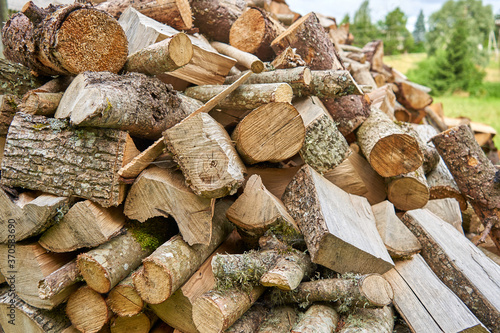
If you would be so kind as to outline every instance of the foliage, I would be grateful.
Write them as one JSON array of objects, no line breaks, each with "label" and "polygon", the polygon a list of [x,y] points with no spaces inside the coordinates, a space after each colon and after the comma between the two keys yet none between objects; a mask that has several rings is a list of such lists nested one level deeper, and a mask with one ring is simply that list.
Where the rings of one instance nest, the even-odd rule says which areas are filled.
[{"label": "foliage", "polygon": [[377,28],[371,21],[370,11],[369,4],[369,0],[364,0],[359,9],[355,13],[353,21],[350,27],[350,31],[355,37],[354,44],[358,46],[363,46],[367,43],[378,38],[379,32]]},{"label": "foliage", "polygon": [[409,31],[406,29],[407,17],[398,7],[386,15],[385,21],[378,23],[382,32],[382,39],[384,43],[384,54],[391,55],[410,51],[413,47],[413,38]]},{"label": "foliage", "polygon": [[425,18],[423,12],[423,10],[421,10],[418,17],[413,33],[412,32],[415,45],[412,51],[415,52],[424,52],[425,50],[425,33],[426,35]]},{"label": "foliage", "polygon": [[340,25],[344,24],[348,23],[346,24],[350,24],[350,16],[347,12],[344,17],[340,23]]}]

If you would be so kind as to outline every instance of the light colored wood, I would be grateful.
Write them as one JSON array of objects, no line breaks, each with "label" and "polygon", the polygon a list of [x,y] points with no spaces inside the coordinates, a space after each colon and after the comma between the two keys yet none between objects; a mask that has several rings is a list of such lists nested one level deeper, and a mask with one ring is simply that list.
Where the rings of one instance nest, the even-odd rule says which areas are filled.
[{"label": "light colored wood", "polygon": [[467,208],[467,202],[462,194],[458,188],[456,183],[442,158],[441,157],[439,162],[435,169],[429,173],[426,177],[430,192],[430,199],[434,199],[453,198],[459,202],[460,208],[464,212]]},{"label": "light colored wood", "polygon": [[304,315],[294,327],[291,331],[293,333],[310,333],[314,332],[321,333],[326,333],[333,332],[336,330],[339,319],[339,315],[334,309],[331,305],[318,304],[314,304],[306,311]]},{"label": "light colored wood", "polygon": [[384,201],[372,206],[372,210],[374,214],[376,223],[377,229],[391,257],[395,259],[407,258],[420,251],[421,249],[421,245],[416,237],[411,232],[401,221],[396,214],[393,204],[388,201]]},{"label": "light colored wood", "polygon": [[394,269],[383,275],[394,289],[394,306],[413,332],[489,332],[457,296],[440,281],[421,256],[417,254],[410,260],[398,261]]},{"label": "light colored wood", "polygon": [[347,272],[368,273],[377,272],[381,274],[392,268],[393,263],[376,229],[374,217],[369,204],[365,198],[349,194],[333,184],[306,165],[299,170],[283,195],[283,203],[299,226],[304,236],[312,261],[341,273]]},{"label": "light colored wood", "polygon": [[397,176],[386,179],[387,183],[387,193],[388,199],[398,210],[409,210],[421,208],[425,206],[429,200],[430,194],[423,167],[421,165],[417,170]]},{"label": "light colored wood", "polygon": [[[286,333],[290,332],[292,328],[296,323],[298,319],[299,314],[297,310],[289,306],[280,306],[278,307],[274,307],[265,315],[260,320],[264,320],[255,332],[258,333]],[[249,310],[250,312],[253,307]]]},{"label": "light colored wood", "polygon": [[307,66],[307,64],[302,58],[302,57],[295,52],[295,49],[289,46],[276,57],[271,63],[272,66],[277,69],[283,69]]},{"label": "light colored wood", "polygon": [[117,315],[121,317],[128,317],[132,316],[137,315],[142,312],[146,304],[141,298],[135,288],[133,284],[132,276],[133,272],[126,277],[126,278],[119,282],[116,286],[112,288],[107,297],[106,302],[109,308]]},{"label": "light colored wood", "polygon": [[173,217],[176,221],[183,238],[189,245],[198,244],[203,244],[208,245],[211,238],[212,208],[212,200],[198,196],[191,191],[185,182],[185,178],[179,170],[152,167],[143,171],[135,181],[128,194],[124,207],[124,213],[128,218],[144,222],[148,219],[156,216]]},{"label": "light colored wood", "polygon": [[264,185],[268,191],[278,198],[281,198],[284,192],[287,185],[292,179],[297,171],[299,170],[300,166],[297,166],[285,168],[263,168],[258,166],[256,167],[249,167],[247,170],[248,174],[246,178],[247,179],[255,174],[260,176]]},{"label": "light colored wood", "polygon": [[431,96],[427,93],[415,87],[407,82],[397,82],[398,90],[395,92],[397,97],[398,102],[400,103],[409,110],[421,110],[432,103],[433,100]]},{"label": "light colored wood", "polygon": [[350,61],[351,67],[350,72],[352,76],[359,86],[360,85],[367,86],[374,90],[378,87],[370,72],[370,64],[368,63],[362,64],[356,61],[352,60]]},{"label": "light colored wood", "polygon": [[218,52],[232,58],[236,60],[238,65],[242,66],[244,68],[249,69],[254,73],[260,73],[265,70],[265,66],[263,62],[256,56],[250,53],[246,52],[228,44],[223,43],[215,41],[210,43]]},{"label": "light colored wood", "polygon": [[162,137],[157,140],[150,146],[135,157],[128,163],[121,168],[118,172],[118,176],[125,178],[134,178],[136,177],[159,156],[162,154],[165,148],[164,138]]},{"label": "light colored wood", "polygon": [[421,252],[422,256],[436,274],[469,308],[484,325],[492,330],[497,329],[500,316],[500,287],[497,282],[500,276],[500,267],[488,258],[464,236],[452,226],[427,210],[415,210],[406,213],[402,220],[412,232],[416,235],[423,247]]},{"label": "light colored wood", "polygon": [[94,333],[99,332],[110,319],[111,313],[106,304],[105,297],[87,286],[82,286],[69,297],[66,307],[66,314],[75,328],[84,333]]},{"label": "light colored wood", "polygon": [[385,85],[380,87],[367,94],[371,102],[372,107],[378,108],[386,114],[392,119],[397,119],[395,114],[396,104],[396,97],[394,93],[391,85]]},{"label": "light colored wood", "polygon": [[[193,45],[193,56],[190,62],[185,66],[169,73],[171,75],[198,85],[207,84],[220,84],[224,82],[225,77],[236,62],[235,60],[226,56],[220,54],[214,49],[210,45],[204,38],[198,35],[188,35]],[[133,8],[129,7],[123,13],[120,17],[119,22],[126,34],[129,45],[129,54],[131,54],[153,44],[173,36],[180,32],[171,27],[160,23],[140,13]]]},{"label": "light colored wood", "polygon": [[[255,304],[247,311],[230,327],[226,329],[225,333],[255,333],[260,330],[262,326],[268,312],[268,309],[263,306],[259,304]],[[258,333],[264,333],[263,331]]]},{"label": "light colored wood", "polygon": [[343,318],[345,325],[337,332],[342,333],[350,333],[354,332],[363,333],[392,333],[395,319],[394,316],[394,312],[392,306],[386,306],[382,308],[368,309],[359,308],[355,313]]},{"label": "light colored wood", "polygon": [[321,98],[334,98],[346,95],[362,95],[363,92],[349,72],[345,70],[312,70],[311,73],[312,78],[309,90],[311,95],[317,96]]},{"label": "light colored wood", "polygon": [[459,204],[457,200],[453,198],[446,198],[440,199],[431,200],[422,208],[430,211],[446,222],[450,224],[455,228],[461,233],[464,234],[464,231],[462,227],[462,215]]},{"label": "light colored wood", "polygon": [[384,64],[383,60],[384,54],[383,42],[380,40],[376,40],[368,43],[362,48],[362,52],[366,55],[367,60],[371,65],[371,70],[376,72],[383,73],[384,71]]},{"label": "light colored wood", "polygon": [[117,207],[104,208],[88,200],[77,203],[60,219],[58,223],[43,233],[39,240],[40,245],[46,249],[53,252],[70,252],[83,247],[95,247],[106,242],[110,239],[118,234],[123,227],[125,222],[125,217],[122,212],[122,209]]},{"label": "light colored wood", "polygon": [[38,296],[42,299],[50,299],[52,298],[61,292],[66,288],[77,283],[81,277],[81,275],[76,263],[76,258],[51,273],[42,279],[38,281]]},{"label": "light colored wood", "polygon": [[248,164],[254,164],[265,161],[274,162],[279,162],[292,157],[297,154],[304,144],[305,132],[305,127],[299,113],[295,107],[288,103],[278,102],[263,105],[254,110],[243,119],[240,122],[232,133],[232,139],[239,154],[244,161]]},{"label": "light colored wood", "polygon": [[52,116],[56,111],[61,99],[62,99],[63,93],[61,92],[52,93],[48,92],[39,92],[35,91],[31,93],[27,93],[23,98],[22,102],[19,106],[23,111],[30,114],[34,114],[48,116]]},{"label": "light colored wood", "polygon": [[147,310],[138,314],[131,316],[122,317],[118,316],[113,317],[110,321],[110,329],[111,333],[148,333],[152,327],[158,319],[156,315],[149,310]]}]

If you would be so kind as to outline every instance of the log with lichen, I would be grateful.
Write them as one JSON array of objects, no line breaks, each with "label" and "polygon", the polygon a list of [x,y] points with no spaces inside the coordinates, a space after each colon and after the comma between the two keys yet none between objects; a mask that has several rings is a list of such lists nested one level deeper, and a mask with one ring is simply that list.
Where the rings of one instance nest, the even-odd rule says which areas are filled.
[{"label": "log with lichen", "polygon": [[339,333],[350,333],[354,332],[363,333],[392,333],[395,319],[394,316],[394,311],[392,306],[384,306],[386,307],[375,309],[368,309],[358,308],[355,312],[348,316],[343,318],[344,320],[344,326],[339,331]]},{"label": "log with lichen", "polygon": [[263,306],[259,304],[255,304],[238,319],[235,323],[225,330],[226,333],[255,333],[257,332],[264,333],[261,328],[264,324],[264,321],[269,310]]},{"label": "log with lichen", "polygon": [[0,59],[0,95],[14,95],[18,98],[20,98],[31,89],[37,88],[43,84],[44,80],[33,75],[28,68],[16,62],[10,61],[6,59]]},{"label": "log with lichen", "polygon": [[0,135],[6,136],[10,125],[15,115],[19,108],[21,101],[18,97],[12,94],[7,94],[3,95],[0,95]]},{"label": "log with lichen", "polygon": [[296,323],[300,315],[298,311],[294,307],[288,306],[278,306],[270,309],[266,316],[261,317],[263,321],[262,323],[255,332],[258,333],[289,333],[292,328]]},{"label": "log with lichen", "polygon": [[310,333],[314,332],[321,333],[325,333],[334,332],[337,327],[339,319],[339,315],[331,305],[325,304],[313,304],[304,314],[291,331],[293,333]]}]

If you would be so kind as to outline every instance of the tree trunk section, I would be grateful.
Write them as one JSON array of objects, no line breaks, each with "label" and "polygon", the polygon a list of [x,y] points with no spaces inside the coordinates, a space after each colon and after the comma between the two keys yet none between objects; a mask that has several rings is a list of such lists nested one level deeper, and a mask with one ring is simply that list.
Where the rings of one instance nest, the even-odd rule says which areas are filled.
[{"label": "tree trunk section", "polygon": [[54,115],[57,109],[62,98],[63,94],[62,92],[56,93],[37,92],[33,92],[24,97],[21,104],[19,106],[25,113],[38,115],[49,116]]},{"label": "tree trunk section", "polygon": [[287,306],[282,306],[278,307],[274,307],[266,314],[268,315],[262,317],[263,322],[257,330],[253,332],[257,333],[289,333],[298,320],[299,315],[297,310],[291,307]]},{"label": "tree trunk section", "polygon": [[128,164],[124,166],[118,171],[118,175],[123,178],[127,179],[131,178],[135,178],[164,152],[165,148],[166,148],[163,136],[143,151],[138,155],[131,160]]},{"label": "tree trunk section", "polygon": [[333,332],[336,330],[339,319],[339,315],[330,305],[314,304],[306,311],[304,315],[291,331],[293,333],[328,333]]},{"label": "tree trunk section", "polygon": [[83,286],[73,293],[69,298],[66,307],[66,313],[73,326],[83,333],[98,333],[104,325],[109,321],[111,314],[103,296],[89,287],[87,286]]},{"label": "tree trunk section", "polygon": [[0,95],[0,135],[7,135],[10,125],[18,109],[21,102],[19,98],[14,95],[7,94],[5,95]]},{"label": "tree trunk section", "polygon": [[465,211],[468,205],[466,200],[459,189],[454,179],[444,161],[440,156],[440,160],[436,168],[427,175],[426,176],[430,192],[430,200],[434,199],[453,198],[459,202],[461,211]]},{"label": "tree trunk section", "polygon": [[[260,329],[268,311],[269,310],[261,305],[256,304],[243,314],[232,326],[225,330],[225,333],[256,333],[258,329]],[[277,331],[272,331],[277,333]]]},{"label": "tree trunk section", "polygon": [[260,283],[264,286],[269,287],[276,287],[282,290],[289,291],[297,288],[304,277],[310,277],[316,266],[312,264],[309,256],[300,252],[289,251],[276,261],[276,264],[265,273],[264,273],[260,279]]},{"label": "tree trunk section", "polygon": [[371,89],[376,89],[377,85],[371,74],[369,70],[370,68],[370,64],[368,63],[362,64],[355,61],[350,61],[351,67],[350,72],[352,76],[357,84],[371,87]]},{"label": "tree trunk section", "polygon": [[371,70],[376,72],[383,73],[384,71],[384,64],[383,60],[384,54],[383,42],[380,40],[376,40],[366,44],[361,51],[366,55],[366,59],[371,65]]},{"label": "tree trunk section", "polygon": [[359,308],[355,313],[344,318],[344,326],[337,332],[342,333],[392,333],[394,326],[394,312],[392,306],[387,306],[377,309],[365,309]]},{"label": "tree trunk section", "polygon": [[311,73],[312,78],[309,90],[310,94],[322,98],[335,98],[347,95],[363,95],[362,91],[348,71],[342,70],[312,70]]},{"label": "tree trunk section", "polygon": [[110,309],[117,315],[121,317],[128,317],[136,315],[142,312],[146,304],[141,298],[135,288],[133,284],[132,273],[125,278],[121,281],[109,292],[106,302]]},{"label": "tree trunk section", "polygon": [[326,109],[333,119],[338,124],[337,127],[343,136],[347,136],[360,126],[369,116],[371,112],[370,105],[366,97],[362,95],[347,95],[336,98],[323,98],[322,101]]},{"label": "tree trunk section", "polygon": [[77,283],[81,275],[76,263],[76,260],[72,260],[58,269],[54,271],[50,274],[38,282],[38,294],[41,299],[51,299],[66,288]]},{"label": "tree trunk section", "polygon": [[423,167],[426,175],[433,171],[437,166],[441,158],[440,157],[433,143],[430,141],[432,137],[438,134],[436,130],[432,126],[428,125],[413,125],[411,128],[416,135],[419,142],[422,153],[424,158]]},{"label": "tree trunk section", "polygon": [[388,200],[398,209],[407,211],[424,207],[429,200],[430,194],[423,167],[419,167],[416,171],[411,172],[387,179],[388,184],[387,189]]},{"label": "tree trunk section", "polygon": [[148,333],[158,319],[158,318],[155,314],[148,310],[135,315],[123,317],[118,316],[111,319],[110,324],[110,329],[111,333]]},{"label": "tree trunk section", "polygon": [[237,65],[244,68],[249,69],[254,73],[260,73],[264,71],[265,67],[264,63],[256,56],[250,53],[241,50],[231,45],[215,41],[210,43],[217,51],[229,57],[233,58],[237,61]]},{"label": "tree trunk section", "polygon": [[0,94],[12,94],[19,98],[23,98],[21,97],[30,90],[37,88],[43,84],[44,80],[33,75],[27,67],[23,66],[18,63],[4,59],[0,59]]},{"label": "tree trunk section", "polygon": [[271,63],[272,66],[277,69],[283,69],[307,66],[307,63],[303,60],[301,56],[296,53],[295,49],[291,47],[288,47],[278,55]]},{"label": "tree trunk section", "polygon": [[396,84],[398,88],[395,92],[397,97],[398,102],[402,104],[406,108],[409,110],[422,110],[426,107],[431,104],[433,100],[432,97],[425,92],[421,90],[406,82],[400,82]]}]

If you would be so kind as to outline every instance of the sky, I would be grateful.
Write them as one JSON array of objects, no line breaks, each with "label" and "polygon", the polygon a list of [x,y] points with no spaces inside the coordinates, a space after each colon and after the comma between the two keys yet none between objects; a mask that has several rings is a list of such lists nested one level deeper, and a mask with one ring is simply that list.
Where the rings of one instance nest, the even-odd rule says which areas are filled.
[{"label": "sky", "polygon": [[[426,19],[434,12],[440,9],[442,5],[447,0],[369,0],[372,19],[374,23],[385,18],[388,13],[398,7],[406,14],[408,19],[407,24],[408,31],[413,31],[420,11],[422,9]],[[364,0],[311,0],[307,1],[301,0],[285,0],[291,9],[303,15],[313,11],[329,16],[335,17],[338,23],[342,20],[345,14],[349,14],[352,20],[356,11]],[[500,14],[500,0],[482,0],[483,5],[492,4],[494,14]]]}]

